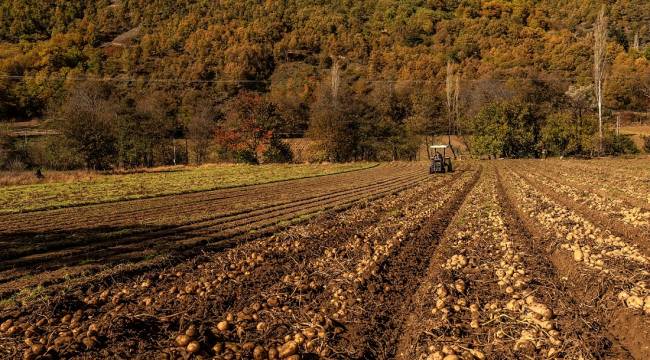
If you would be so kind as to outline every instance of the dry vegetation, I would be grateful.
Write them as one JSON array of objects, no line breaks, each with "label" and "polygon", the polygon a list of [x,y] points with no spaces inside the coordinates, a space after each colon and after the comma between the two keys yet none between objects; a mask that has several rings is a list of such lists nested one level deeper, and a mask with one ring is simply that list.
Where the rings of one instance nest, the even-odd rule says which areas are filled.
[{"label": "dry vegetation", "polygon": [[[427,359],[646,359],[650,357],[650,207],[648,203],[650,166],[646,159],[580,161],[576,160],[460,162],[456,173],[428,177],[423,163],[395,163],[349,173],[263,185],[112,204],[111,216],[105,214],[108,205],[3,215],[4,230],[0,230],[0,247],[13,253],[4,258],[0,272],[0,356],[11,358],[91,358],[242,359]],[[144,231],[135,224],[149,225]],[[79,261],[89,255],[92,262]],[[142,256],[164,253],[171,256]]]}]

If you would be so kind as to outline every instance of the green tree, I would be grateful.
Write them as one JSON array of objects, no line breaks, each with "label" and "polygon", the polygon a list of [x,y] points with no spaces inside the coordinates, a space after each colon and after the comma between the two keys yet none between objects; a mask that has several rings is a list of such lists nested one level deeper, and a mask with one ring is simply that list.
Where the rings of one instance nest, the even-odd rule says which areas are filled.
[{"label": "green tree", "polygon": [[568,111],[551,114],[547,119],[542,129],[542,144],[551,155],[567,156],[572,155],[582,155],[590,153],[594,149],[589,145],[596,132],[597,126],[595,117],[591,116],[582,120],[575,118],[573,113]]},{"label": "green tree", "polygon": [[498,102],[489,104],[483,108],[473,120],[472,125],[472,134],[471,142],[473,151],[478,155],[483,155],[513,157],[521,157],[534,156],[538,153],[539,127],[538,119],[534,116],[528,104],[517,102]]}]

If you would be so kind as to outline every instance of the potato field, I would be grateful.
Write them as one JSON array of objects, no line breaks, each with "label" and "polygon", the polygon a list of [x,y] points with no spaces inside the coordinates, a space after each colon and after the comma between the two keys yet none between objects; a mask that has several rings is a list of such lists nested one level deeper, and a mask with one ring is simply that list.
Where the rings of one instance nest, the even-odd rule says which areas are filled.
[{"label": "potato field", "polygon": [[454,173],[428,175],[427,162],[395,162],[331,175],[245,186],[23,212],[8,212],[0,215],[0,359],[413,359],[418,360],[489,359],[650,359],[650,161],[646,158],[609,160],[506,160],[457,162]]}]

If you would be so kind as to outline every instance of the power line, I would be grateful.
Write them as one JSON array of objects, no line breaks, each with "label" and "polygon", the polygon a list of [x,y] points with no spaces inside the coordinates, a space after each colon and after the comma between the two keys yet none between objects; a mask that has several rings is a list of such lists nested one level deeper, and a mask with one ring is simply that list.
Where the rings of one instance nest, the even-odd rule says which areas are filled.
[{"label": "power line", "polygon": [[[53,81],[57,80],[64,81],[83,82],[87,81],[96,82],[138,82],[161,83],[205,84],[216,83],[239,84],[266,84],[271,83],[271,80],[253,80],[231,79],[199,80],[191,80],[164,78],[115,78],[83,77],[70,78],[66,77],[48,77],[45,81]],[[554,77],[542,78],[520,77],[513,77],[496,79],[492,78],[488,79],[460,79],[464,83],[499,82],[522,81],[551,82],[568,82],[582,80],[587,80],[591,81],[591,77],[574,77]],[[364,79],[360,80],[367,83],[386,83],[390,84],[409,83],[423,84],[430,83],[437,83],[438,81],[431,79]],[[13,80],[35,79],[37,76],[23,75],[10,75],[0,74],[0,78],[4,79]]]}]

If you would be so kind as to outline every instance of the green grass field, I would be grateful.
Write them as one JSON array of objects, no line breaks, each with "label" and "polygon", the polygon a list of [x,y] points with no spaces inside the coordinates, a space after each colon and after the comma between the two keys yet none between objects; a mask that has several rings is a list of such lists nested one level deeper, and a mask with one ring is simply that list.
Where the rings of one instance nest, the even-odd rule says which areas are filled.
[{"label": "green grass field", "polygon": [[195,168],[180,168],[157,172],[149,172],[119,175],[101,175],[86,181],[49,183],[0,187],[0,214],[22,212],[110,202],[203,191],[225,188],[258,184],[293,179],[326,175],[374,167],[376,163],[350,163],[346,164],[334,164],[292,165],[284,164],[255,166],[249,165],[211,165]]}]

